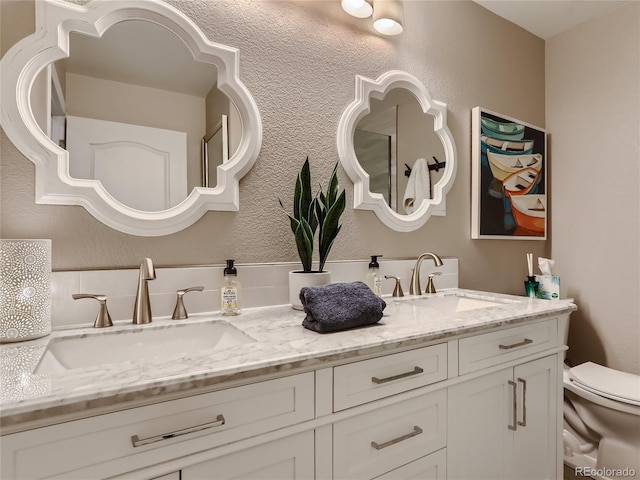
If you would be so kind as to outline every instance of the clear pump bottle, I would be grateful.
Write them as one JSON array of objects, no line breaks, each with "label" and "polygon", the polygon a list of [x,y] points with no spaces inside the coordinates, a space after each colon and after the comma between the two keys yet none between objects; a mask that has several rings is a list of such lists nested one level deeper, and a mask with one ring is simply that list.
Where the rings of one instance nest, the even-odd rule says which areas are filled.
[{"label": "clear pump bottle", "polygon": [[240,306],[241,288],[240,283],[237,278],[237,270],[234,266],[234,260],[227,260],[227,266],[224,270],[224,275],[223,284],[221,287],[221,306],[220,310],[222,315],[238,315],[242,312]]},{"label": "clear pump bottle", "polygon": [[383,279],[379,272],[379,264],[377,260],[378,257],[382,257],[382,255],[372,255],[371,260],[369,264],[369,269],[367,274],[366,283],[375,294],[379,296],[382,295],[382,281]]}]

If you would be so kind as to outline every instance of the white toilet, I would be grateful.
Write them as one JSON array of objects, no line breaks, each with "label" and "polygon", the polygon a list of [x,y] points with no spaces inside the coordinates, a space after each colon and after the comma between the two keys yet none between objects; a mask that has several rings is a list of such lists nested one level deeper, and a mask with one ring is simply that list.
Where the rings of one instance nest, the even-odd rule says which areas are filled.
[{"label": "white toilet", "polygon": [[[596,478],[640,478],[640,376],[611,369],[591,362],[587,362],[572,368],[565,366],[563,374],[564,392],[564,462],[567,466],[593,472]],[[568,321],[561,325],[566,346],[568,337]]]},{"label": "white toilet", "polygon": [[628,477],[630,472],[640,475],[640,376],[611,369],[591,362],[587,362],[564,371],[565,402],[564,409],[565,426],[564,435],[564,454],[565,464],[574,467],[586,467],[602,473],[601,478]]}]

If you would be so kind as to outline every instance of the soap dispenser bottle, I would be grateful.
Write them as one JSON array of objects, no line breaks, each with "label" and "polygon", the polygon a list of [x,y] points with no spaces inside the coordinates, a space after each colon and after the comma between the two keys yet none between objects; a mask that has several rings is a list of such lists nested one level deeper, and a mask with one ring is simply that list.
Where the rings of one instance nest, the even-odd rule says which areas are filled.
[{"label": "soap dispenser bottle", "polygon": [[227,266],[224,270],[224,275],[223,284],[221,288],[221,315],[239,315],[241,312],[240,303],[241,287],[237,277],[237,270],[234,266],[234,260],[227,260]]},{"label": "soap dispenser bottle", "polygon": [[366,282],[365,282],[375,294],[379,296],[382,295],[382,281],[383,279],[379,272],[379,265],[377,259],[378,257],[382,257],[382,255],[372,255],[371,260],[368,266],[369,268],[367,275]]}]

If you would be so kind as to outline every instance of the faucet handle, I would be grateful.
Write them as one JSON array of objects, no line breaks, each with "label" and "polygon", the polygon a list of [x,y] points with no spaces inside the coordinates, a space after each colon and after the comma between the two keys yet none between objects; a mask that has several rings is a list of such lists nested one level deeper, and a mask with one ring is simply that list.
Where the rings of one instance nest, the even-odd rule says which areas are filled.
[{"label": "faucet handle", "polygon": [[428,281],[425,293],[437,293],[436,290],[435,286],[433,282],[433,277],[437,275],[441,275],[443,273],[441,272],[433,272],[435,273],[428,274]]},{"label": "faucet handle", "polygon": [[93,326],[95,328],[112,327],[113,323],[107,308],[107,296],[103,294],[72,294],[72,298],[75,300],[89,298],[97,300],[99,303],[99,311]]},{"label": "faucet handle", "polygon": [[384,279],[394,279],[395,281],[395,285],[392,296],[395,297],[403,297],[404,293],[402,289],[401,282],[399,277],[393,276],[385,275]]},{"label": "faucet handle", "polygon": [[203,291],[205,286],[196,286],[183,289],[177,291],[177,298],[176,305],[172,317],[175,320],[188,318],[188,314],[184,305],[183,298],[184,294],[191,291]]}]

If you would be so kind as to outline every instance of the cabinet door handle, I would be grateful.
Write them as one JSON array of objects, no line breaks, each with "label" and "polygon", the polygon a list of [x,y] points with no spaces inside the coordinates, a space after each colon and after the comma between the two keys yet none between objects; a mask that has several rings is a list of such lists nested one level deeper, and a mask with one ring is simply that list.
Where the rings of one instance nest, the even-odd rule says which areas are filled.
[{"label": "cabinet door handle", "polygon": [[141,439],[136,435],[132,435],[131,440],[134,447],[139,447],[184,435],[224,425],[225,421],[223,415],[218,415],[215,421],[199,425],[178,430],[164,434]]},{"label": "cabinet door handle", "polygon": [[414,426],[412,432],[380,444],[374,441],[371,442],[371,446],[377,450],[380,450],[403,441],[410,438],[423,433],[423,431],[419,426]]},{"label": "cabinet door handle", "polygon": [[521,382],[523,386],[522,397],[522,413],[523,417],[521,422],[519,421],[518,420],[518,425],[524,427],[526,427],[526,389],[527,383],[525,379],[519,378],[518,377],[518,382]]},{"label": "cabinet door handle", "polygon": [[510,349],[515,348],[533,343],[533,340],[526,338],[521,342],[515,343],[514,344],[506,345],[500,344],[498,348],[503,349],[507,350]]},{"label": "cabinet door handle", "polygon": [[415,375],[422,373],[424,370],[418,366],[414,366],[414,370],[404,373],[393,376],[380,379],[381,378],[373,377],[371,378],[372,382],[377,384],[381,384],[396,380]]},{"label": "cabinet door handle", "polygon": [[512,412],[513,410],[512,424],[508,425],[508,429],[515,431],[517,430],[517,384],[509,379],[508,383],[513,389],[513,397]]}]

